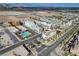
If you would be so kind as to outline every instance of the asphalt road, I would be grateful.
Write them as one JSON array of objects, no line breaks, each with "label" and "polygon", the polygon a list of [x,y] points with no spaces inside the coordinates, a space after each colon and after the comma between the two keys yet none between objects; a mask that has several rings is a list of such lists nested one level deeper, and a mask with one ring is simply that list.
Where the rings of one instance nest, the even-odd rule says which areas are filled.
[{"label": "asphalt road", "polygon": [[13,35],[8,29],[5,29],[5,32],[10,36],[14,43],[15,43],[19,42],[18,38]]},{"label": "asphalt road", "polygon": [[[53,55],[57,55],[53,52],[54,50],[65,38],[69,37],[68,33],[70,30],[67,32],[54,43],[50,46],[49,46],[43,50],[43,51],[38,54],[38,56],[46,56],[50,55],[51,51]],[[76,28],[75,30],[77,30]],[[71,27],[71,29],[72,29],[72,28]]]},{"label": "asphalt road", "polygon": [[[35,40],[35,38],[37,38],[37,37],[41,37],[41,34],[37,34],[29,38],[27,40],[20,42],[15,43],[15,44],[7,48],[6,48],[0,51],[0,55],[2,55],[3,53],[5,53],[19,46],[24,44],[25,43],[27,44],[33,41],[33,40]],[[19,40],[13,36],[10,32],[7,31],[7,29],[6,30],[7,32],[14,37],[12,37],[14,39],[14,41]],[[16,39],[16,40],[15,39]]]},{"label": "asphalt road", "polygon": [[[6,29],[5,31],[10,35],[12,36],[12,38],[14,41],[15,43],[16,42],[16,43],[13,45],[7,48],[0,51],[0,55],[2,55],[2,54],[11,50],[19,46],[24,44],[25,42],[27,44],[33,41],[34,40],[36,39],[34,38],[41,37],[41,34],[37,34],[31,37],[26,40],[21,42],[18,42],[15,41],[17,40],[19,40],[13,35],[12,35],[13,34]],[[57,41],[50,46],[45,47],[43,50],[38,53],[38,56],[46,56],[50,55],[50,53],[51,51],[53,55],[57,55],[54,50],[64,39],[64,38],[69,37],[68,32],[66,32],[63,36],[58,39],[58,41]]]}]

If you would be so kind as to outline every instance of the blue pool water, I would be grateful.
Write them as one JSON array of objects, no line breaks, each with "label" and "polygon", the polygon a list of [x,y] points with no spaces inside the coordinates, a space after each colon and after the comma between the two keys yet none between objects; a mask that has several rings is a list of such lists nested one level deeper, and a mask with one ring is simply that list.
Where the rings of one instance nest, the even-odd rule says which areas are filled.
[{"label": "blue pool water", "polygon": [[30,32],[26,31],[25,32],[21,32],[22,37],[25,38],[29,36],[30,36]]}]

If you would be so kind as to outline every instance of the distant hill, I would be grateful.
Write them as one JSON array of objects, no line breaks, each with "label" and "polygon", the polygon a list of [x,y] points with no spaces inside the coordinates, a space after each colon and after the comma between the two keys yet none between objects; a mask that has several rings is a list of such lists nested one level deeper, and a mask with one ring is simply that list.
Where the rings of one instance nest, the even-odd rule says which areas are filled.
[{"label": "distant hill", "polygon": [[28,5],[24,4],[19,4],[21,3],[17,4],[18,3],[13,4],[9,3],[11,4],[0,4],[0,10],[21,10],[22,11],[27,10],[31,11],[36,10],[77,10],[78,12],[79,8],[79,7],[65,7],[67,6],[63,7],[44,7],[43,5],[43,7],[39,5],[38,6],[34,5],[26,4]]}]

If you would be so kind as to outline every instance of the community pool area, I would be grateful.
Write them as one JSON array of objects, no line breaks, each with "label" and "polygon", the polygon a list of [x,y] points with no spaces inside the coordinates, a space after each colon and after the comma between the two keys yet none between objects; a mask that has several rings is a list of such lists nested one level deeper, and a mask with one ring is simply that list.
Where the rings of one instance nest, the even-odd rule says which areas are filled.
[{"label": "community pool area", "polygon": [[31,33],[27,31],[23,31],[22,33],[21,31],[21,36],[24,38],[26,38],[30,36],[31,34]]}]

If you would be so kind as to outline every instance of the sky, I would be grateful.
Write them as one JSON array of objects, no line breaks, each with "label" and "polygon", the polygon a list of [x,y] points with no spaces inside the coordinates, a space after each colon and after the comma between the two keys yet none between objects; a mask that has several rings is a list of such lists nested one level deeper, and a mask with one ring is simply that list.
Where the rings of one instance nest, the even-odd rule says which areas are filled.
[{"label": "sky", "polygon": [[[41,3],[37,3],[33,4],[34,3],[30,4],[28,4],[32,6],[45,7],[79,7],[79,3],[43,3],[45,4]],[[26,5],[27,5],[27,4],[26,3]]]},{"label": "sky", "polygon": [[79,3],[24,3],[26,4],[22,3],[18,3],[20,4],[15,3],[13,4],[9,4],[10,7],[14,6],[18,6],[31,7],[79,7]]}]

